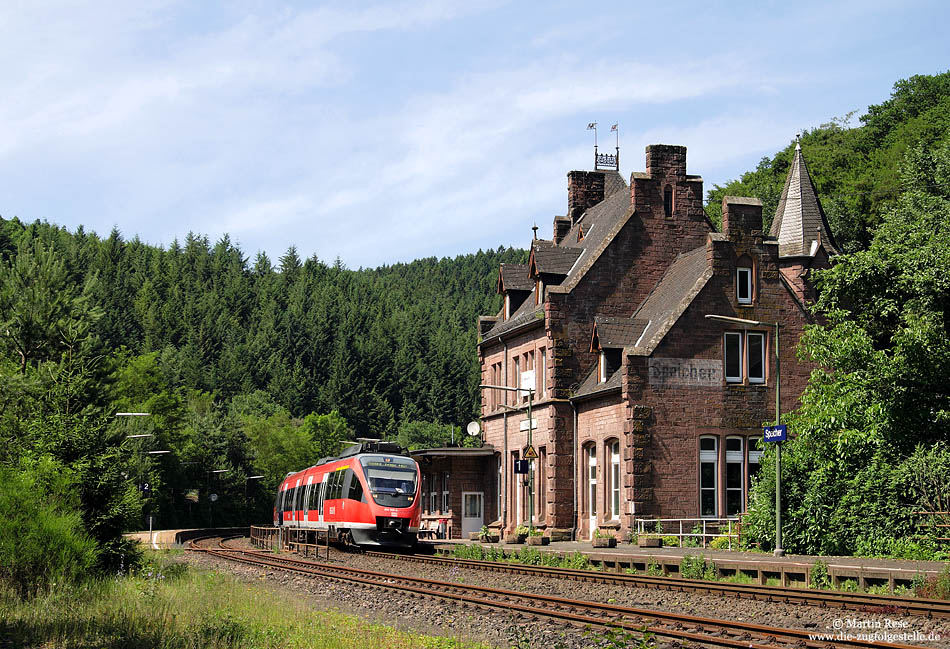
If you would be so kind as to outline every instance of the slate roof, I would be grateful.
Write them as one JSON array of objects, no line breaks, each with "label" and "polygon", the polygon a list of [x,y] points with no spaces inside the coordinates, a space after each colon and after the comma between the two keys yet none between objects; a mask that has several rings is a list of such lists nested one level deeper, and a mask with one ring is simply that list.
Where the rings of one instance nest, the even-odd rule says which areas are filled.
[{"label": "slate roof", "polygon": [[648,323],[647,321],[640,319],[595,316],[594,331],[592,341],[592,351],[594,339],[598,342],[600,348],[608,349],[634,346]]},{"label": "slate roof", "polygon": [[688,252],[680,254],[634,314],[632,320],[646,321],[647,323],[640,336],[639,344],[634,347],[635,353],[648,356],[656,347],[712,276],[712,269],[707,263],[705,245]]},{"label": "slate roof", "polygon": [[544,309],[543,305],[536,305],[533,297],[529,295],[519,308],[506,320],[499,320],[497,324],[483,336],[483,340],[487,340],[514,330],[536,321],[543,321],[544,315]]},{"label": "slate roof", "polygon": [[836,254],[838,250],[801,151],[801,147],[797,144],[790,169],[781,195],[769,234],[779,240],[779,257],[802,256],[815,256],[818,238],[829,253]]},{"label": "slate roof", "polygon": [[598,383],[598,368],[596,364],[575,392],[572,394],[571,399],[580,399],[586,397],[592,397],[604,393],[615,391],[619,391],[621,387],[622,369],[618,369],[603,383]]},{"label": "slate roof", "polygon": [[529,277],[527,264],[520,264],[502,263],[500,269],[498,289],[500,293],[507,290],[522,291],[532,291],[535,287],[535,283]]},{"label": "slate roof", "polygon": [[[581,251],[573,265],[573,269],[561,284],[563,286],[573,283],[583,275],[589,262],[597,257],[601,249],[618,225],[625,221],[632,211],[628,186],[621,175],[615,171],[605,171],[605,199],[585,212],[577,221],[561,242],[560,247],[568,247]],[[583,228],[583,238],[578,242],[578,232]]]},{"label": "slate roof", "polygon": [[582,249],[573,247],[562,247],[555,245],[552,241],[542,240],[533,240],[529,265],[536,273],[567,276],[576,261],[583,251]]}]

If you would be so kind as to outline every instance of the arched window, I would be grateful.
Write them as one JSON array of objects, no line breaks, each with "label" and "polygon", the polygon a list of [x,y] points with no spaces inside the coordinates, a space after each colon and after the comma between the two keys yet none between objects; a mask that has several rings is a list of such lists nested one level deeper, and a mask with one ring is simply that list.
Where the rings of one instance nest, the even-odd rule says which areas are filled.
[{"label": "arched window", "polygon": [[674,199],[673,190],[671,186],[667,185],[664,190],[664,212],[666,217],[671,217],[673,213],[674,207]]},{"label": "arched window", "polygon": [[743,255],[736,261],[736,296],[739,304],[752,304],[755,296],[755,288],[754,267],[752,259],[747,255]]},{"label": "arched window", "polygon": [[615,440],[608,440],[606,447],[610,461],[607,500],[609,507],[610,518],[613,520],[620,520],[621,498],[621,474],[620,451],[619,441]]}]

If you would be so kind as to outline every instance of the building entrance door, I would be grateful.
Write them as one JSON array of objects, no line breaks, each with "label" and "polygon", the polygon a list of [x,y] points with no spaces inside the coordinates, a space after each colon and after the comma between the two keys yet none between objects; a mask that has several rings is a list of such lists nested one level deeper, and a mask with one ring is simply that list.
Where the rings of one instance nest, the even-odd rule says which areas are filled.
[{"label": "building entrance door", "polygon": [[462,538],[467,539],[470,532],[478,532],[484,524],[484,492],[462,492]]}]

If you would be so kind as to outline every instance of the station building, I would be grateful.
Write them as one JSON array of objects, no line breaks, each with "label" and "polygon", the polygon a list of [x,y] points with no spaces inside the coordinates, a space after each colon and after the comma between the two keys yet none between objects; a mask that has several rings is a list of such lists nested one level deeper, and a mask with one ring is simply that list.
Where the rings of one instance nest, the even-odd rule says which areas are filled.
[{"label": "station building", "polygon": [[[623,537],[641,519],[727,519],[746,510],[750,480],[758,468],[763,422],[775,421],[776,347],[779,343],[782,412],[795,408],[813,367],[796,358],[796,345],[811,317],[806,306],[814,297],[811,270],[827,267],[837,248],[801,152],[797,147],[769,234],[763,232],[762,203],[756,198],[724,197],[721,233],[704,213],[702,177],[687,174],[685,146],[654,145],[646,147],[646,171],[632,173],[628,184],[616,168],[569,172],[567,215],[554,217],[552,239],[532,239],[528,264],[502,264],[496,285],[504,304],[499,313],[478,319],[482,385],[533,389],[528,420],[529,393],[482,388],[481,418],[484,447],[470,454],[433,449],[425,453],[423,495],[434,503],[429,516],[446,516],[457,537],[486,523],[510,531],[533,515],[533,523],[555,539],[588,538],[597,530]],[[534,499],[530,504],[526,476],[513,471],[526,454],[533,455]],[[712,319],[707,315],[754,321],[755,325]]]}]

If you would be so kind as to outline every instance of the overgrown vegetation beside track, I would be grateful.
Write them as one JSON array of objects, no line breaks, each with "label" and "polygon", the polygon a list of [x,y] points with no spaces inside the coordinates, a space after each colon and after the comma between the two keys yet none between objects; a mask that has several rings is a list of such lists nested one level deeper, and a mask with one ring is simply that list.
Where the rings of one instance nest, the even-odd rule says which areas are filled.
[{"label": "overgrown vegetation beside track", "polygon": [[25,601],[9,587],[0,587],[0,639],[19,647],[69,648],[94,647],[109,649],[190,649],[194,647],[253,649],[364,649],[368,647],[392,647],[398,649],[479,649],[483,646],[454,639],[407,633],[336,612],[312,610],[305,601],[248,584],[222,573],[193,570],[164,556],[154,557],[139,570],[65,588],[59,588]]},{"label": "overgrown vegetation beside track", "polygon": [[[603,564],[592,562],[588,555],[578,552],[561,555],[555,552],[544,552],[527,546],[511,552],[499,547],[487,547],[477,544],[456,544],[450,556],[457,559],[504,562],[515,564],[579,570],[604,571]],[[736,583],[755,583],[754,579],[740,572],[727,575],[721,574],[714,561],[708,559],[703,555],[685,554],[679,566],[679,576],[683,578]],[[894,593],[903,596],[950,600],[950,565],[936,575],[917,575],[910,587],[898,586]],[[813,563],[809,588],[836,590],[829,576],[827,564],[820,560]],[[664,576],[661,566],[651,560],[647,563],[643,574],[650,576]],[[836,589],[855,592],[860,590],[856,581],[846,580]],[[885,585],[870,587],[867,592],[873,594],[889,594],[889,588]],[[626,574],[636,574],[636,569],[627,569]],[[780,585],[777,581],[766,585]]]}]

